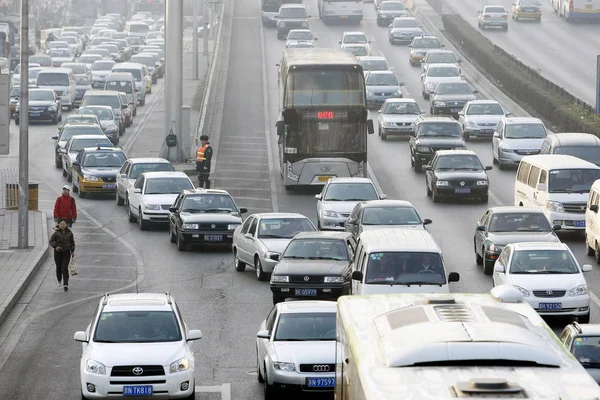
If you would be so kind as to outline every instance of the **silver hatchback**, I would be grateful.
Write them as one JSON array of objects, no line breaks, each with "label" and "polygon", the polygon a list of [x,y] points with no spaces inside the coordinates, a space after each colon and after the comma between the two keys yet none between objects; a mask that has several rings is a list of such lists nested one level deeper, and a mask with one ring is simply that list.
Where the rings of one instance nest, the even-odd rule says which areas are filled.
[{"label": "silver hatchback", "polygon": [[543,143],[548,135],[547,129],[541,120],[536,118],[522,117],[514,117],[512,118],[503,118],[498,125],[493,135],[492,143],[493,163],[499,165],[500,170],[507,166],[518,166],[523,156],[539,154]]}]

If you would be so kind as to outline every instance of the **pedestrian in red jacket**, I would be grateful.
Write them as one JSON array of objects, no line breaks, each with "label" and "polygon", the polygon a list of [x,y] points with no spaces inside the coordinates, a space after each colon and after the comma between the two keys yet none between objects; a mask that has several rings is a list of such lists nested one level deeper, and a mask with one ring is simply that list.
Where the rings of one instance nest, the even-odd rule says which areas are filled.
[{"label": "pedestrian in red jacket", "polygon": [[70,196],[70,189],[68,185],[64,185],[62,189],[63,189],[62,195],[58,197],[55,203],[54,212],[54,219],[57,224],[59,220],[65,220],[69,228],[71,228],[73,223],[75,223],[77,218],[77,213],[75,199]]}]

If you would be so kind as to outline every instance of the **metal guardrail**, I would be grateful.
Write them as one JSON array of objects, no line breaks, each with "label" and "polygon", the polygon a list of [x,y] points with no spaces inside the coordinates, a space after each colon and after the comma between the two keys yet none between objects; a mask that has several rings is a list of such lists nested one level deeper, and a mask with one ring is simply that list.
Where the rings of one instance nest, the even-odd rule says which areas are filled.
[{"label": "metal guardrail", "polygon": [[13,208],[18,205],[18,190],[9,190],[11,185],[18,185],[19,177],[18,171],[18,167],[11,167],[13,168],[0,169],[0,193],[4,192],[0,199],[0,209],[4,209]]}]

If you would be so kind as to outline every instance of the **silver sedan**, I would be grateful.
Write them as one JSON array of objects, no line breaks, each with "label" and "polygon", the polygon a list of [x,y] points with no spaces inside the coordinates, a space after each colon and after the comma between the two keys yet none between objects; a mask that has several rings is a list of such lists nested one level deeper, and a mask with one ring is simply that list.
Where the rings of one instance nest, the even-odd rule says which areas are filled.
[{"label": "silver sedan", "polygon": [[293,213],[260,213],[250,215],[241,226],[234,231],[232,248],[235,268],[238,272],[243,272],[247,265],[255,268],[257,279],[263,282],[269,278],[275,266],[279,261],[283,252],[289,243],[297,233],[317,230],[314,225],[305,215]]},{"label": "silver sedan", "polygon": [[414,130],[414,124],[417,118],[425,112],[420,109],[417,103],[414,99],[405,98],[399,99],[387,99],[378,112],[378,132],[382,140],[386,140],[388,136],[404,136],[409,137]]},{"label": "silver sedan", "polygon": [[464,139],[467,141],[472,137],[485,137],[491,139],[496,128],[501,119],[505,116],[511,115],[511,113],[504,110],[498,102],[493,100],[474,100],[466,103],[462,110],[458,114],[458,119],[462,126]]}]

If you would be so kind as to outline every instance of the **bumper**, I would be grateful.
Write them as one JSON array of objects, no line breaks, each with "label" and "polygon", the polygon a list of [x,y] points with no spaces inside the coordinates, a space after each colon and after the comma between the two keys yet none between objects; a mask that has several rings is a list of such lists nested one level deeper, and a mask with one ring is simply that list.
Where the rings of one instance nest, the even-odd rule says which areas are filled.
[{"label": "bumper", "polygon": [[279,262],[274,260],[260,257],[260,260],[263,271],[267,273],[272,273],[275,267],[275,265]]},{"label": "bumper", "polygon": [[96,182],[90,181],[81,181],[79,190],[85,193],[114,193],[116,190],[116,183],[105,183],[101,181]]},{"label": "bumper", "polygon": [[455,106],[445,107],[433,106],[433,112],[434,114],[445,115],[449,115],[454,117],[458,117],[458,113],[462,110],[463,106]]},{"label": "bumper", "polygon": [[389,41],[392,43],[411,43],[414,38],[414,36],[412,35],[408,35],[404,36],[389,36]]},{"label": "bumper", "polygon": [[414,154],[415,161],[418,161],[423,165],[429,164],[431,160],[433,157],[433,153],[418,153],[418,152]]},{"label": "bumper", "polygon": [[482,27],[507,27],[508,25],[508,21],[506,20],[497,21],[495,20],[492,21],[488,20],[483,20],[485,21],[481,21],[480,23]]},{"label": "bumper", "polygon": [[345,224],[348,218],[346,217],[321,217],[320,221],[320,225],[322,230],[332,230],[345,231]]},{"label": "bumper", "polygon": [[540,12],[531,12],[517,11],[515,12],[514,13],[514,17],[517,18],[537,19],[541,19],[542,13]]},{"label": "bumper", "polygon": [[268,375],[269,380],[272,381],[273,387],[276,391],[287,394],[296,394],[304,392],[309,392],[314,394],[319,393],[332,393],[335,387],[313,388],[306,386],[307,378],[328,378],[335,379],[335,373],[316,373],[292,372],[287,372],[271,369],[271,371]]},{"label": "bumper", "polygon": [[573,230],[584,231],[585,229],[585,213],[578,214],[561,212],[550,211],[546,209],[544,213],[552,224],[561,225],[561,230],[568,230],[575,231]]},{"label": "bumper", "polygon": [[358,15],[329,15],[325,14],[324,16],[323,14],[323,19],[329,21],[360,21],[364,18],[362,14]]},{"label": "bumper", "polygon": [[507,165],[513,165],[518,166],[521,160],[525,155],[518,154],[513,152],[504,152],[500,151],[499,154],[498,160],[500,164]]},{"label": "bumper", "polygon": [[196,244],[229,244],[233,242],[233,231],[186,231],[180,231],[179,233],[185,243]]},{"label": "bumper", "polygon": [[398,136],[409,137],[411,136],[411,132],[413,132],[413,128],[382,128],[382,133],[388,136]]},{"label": "bumper", "polygon": [[471,137],[473,137],[492,138],[494,133],[495,129],[479,128],[469,127],[465,127],[464,131]]},{"label": "bumper", "polygon": [[158,210],[152,210],[148,211],[142,211],[142,213],[141,218],[145,221],[153,223],[168,223],[169,221],[169,212],[166,210],[162,212]]},{"label": "bumper", "polygon": [[[587,315],[590,311],[589,305],[590,299],[588,295],[569,297],[567,293],[564,297],[559,297],[539,298],[534,296],[526,297],[527,302],[541,315],[546,316],[561,316],[565,315],[574,316],[580,316]],[[554,310],[550,311],[546,310],[540,310],[540,303],[558,303],[562,306],[560,310]]]},{"label": "bumper", "polygon": [[488,186],[483,187],[470,187],[470,193],[456,193],[456,188],[452,187],[450,188],[446,188],[442,187],[434,189],[435,193],[442,198],[457,198],[455,199],[464,198],[479,198],[488,195]]},{"label": "bumper", "polygon": [[[322,284],[324,283],[308,284],[289,283],[287,284],[271,284],[270,288],[273,294],[276,295],[282,299],[291,298],[297,298],[310,300],[321,299],[336,299],[341,296],[349,293],[349,283],[343,284]],[[311,296],[296,294],[296,290],[305,290],[308,289],[316,289],[316,296]]]},{"label": "bumper", "polygon": [[95,89],[97,88],[104,89],[106,81],[105,79],[92,79],[91,86]]},{"label": "bumper", "polygon": [[367,107],[370,108],[375,107],[379,107],[388,99],[401,98],[404,96],[398,95],[394,95],[392,96],[383,96],[367,97]]},{"label": "bumper", "polygon": [[[40,112],[29,112],[29,121],[50,121],[58,118],[58,111],[51,112],[49,111],[44,111]],[[19,118],[19,112],[15,112],[15,118]]]}]

